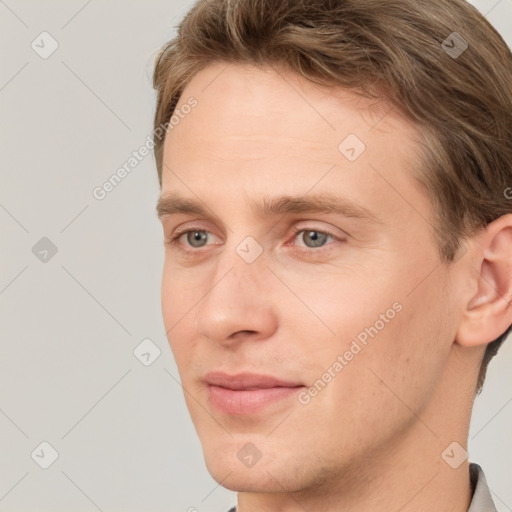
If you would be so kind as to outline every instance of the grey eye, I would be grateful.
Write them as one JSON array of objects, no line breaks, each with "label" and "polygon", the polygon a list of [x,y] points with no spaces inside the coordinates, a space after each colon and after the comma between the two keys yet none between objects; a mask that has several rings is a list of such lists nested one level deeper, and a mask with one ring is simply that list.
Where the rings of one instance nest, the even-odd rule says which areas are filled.
[{"label": "grey eye", "polygon": [[207,232],[205,231],[188,231],[187,234],[187,243],[188,243],[193,247],[201,247],[205,244],[202,243],[207,241]]},{"label": "grey eye", "polygon": [[[319,247],[325,244],[330,235],[329,234],[314,230],[308,231],[303,231],[302,239],[307,247]],[[311,245],[307,242],[310,241]]]}]

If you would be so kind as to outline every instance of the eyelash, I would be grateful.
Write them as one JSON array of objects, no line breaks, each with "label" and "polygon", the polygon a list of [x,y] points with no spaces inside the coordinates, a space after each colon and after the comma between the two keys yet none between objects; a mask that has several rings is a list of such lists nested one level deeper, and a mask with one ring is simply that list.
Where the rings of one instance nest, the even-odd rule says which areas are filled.
[{"label": "eyelash", "polygon": [[[196,228],[192,227],[178,232],[165,241],[165,245],[172,246],[178,246],[181,251],[189,255],[200,252],[201,248],[195,249],[183,248],[179,247],[179,239],[185,234],[192,232],[208,232],[210,231],[198,227]],[[311,231],[325,235],[330,237],[337,241],[341,241],[341,239],[329,232],[313,228],[305,228],[296,226],[292,228],[293,235],[292,239],[296,238],[298,233]],[[300,250],[307,252],[318,252],[323,249],[325,249],[328,244],[316,248],[300,247]]]}]

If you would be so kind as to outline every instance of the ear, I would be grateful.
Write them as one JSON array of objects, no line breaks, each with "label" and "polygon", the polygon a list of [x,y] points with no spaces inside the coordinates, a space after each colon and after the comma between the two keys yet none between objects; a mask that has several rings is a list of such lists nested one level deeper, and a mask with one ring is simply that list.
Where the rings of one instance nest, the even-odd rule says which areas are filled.
[{"label": "ear", "polygon": [[477,273],[476,288],[473,295],[467,304],[455,338],[457,344],[468,347],[473,347],[491,342],[504,333],[512,323],[512,214],[507,214],[490,223],[478,236],[477,247],[478,254],[473,265],[473,270]]}]

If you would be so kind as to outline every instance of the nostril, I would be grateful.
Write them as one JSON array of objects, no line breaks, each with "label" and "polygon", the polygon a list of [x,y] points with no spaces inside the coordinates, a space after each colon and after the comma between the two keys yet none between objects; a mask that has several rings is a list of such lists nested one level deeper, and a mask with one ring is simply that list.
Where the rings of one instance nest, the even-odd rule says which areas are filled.
[{"label": "nostril", "polygon": [[247,333],[251,334],[252,333],[256,333],[256,331],[252,330],[242,330],[240,331],[239,331],[233,334],[233,336],[237,336],[239,334],[243,333]]}]

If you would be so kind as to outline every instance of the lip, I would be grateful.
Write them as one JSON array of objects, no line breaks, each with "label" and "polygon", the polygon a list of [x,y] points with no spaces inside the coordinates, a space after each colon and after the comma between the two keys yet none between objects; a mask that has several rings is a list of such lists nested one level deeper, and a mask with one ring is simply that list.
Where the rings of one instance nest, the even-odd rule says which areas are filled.
[{"label": "lip", "polygon": [[208,398],[211,405],[223,413],[240,416],[255,413],[277,402],[281,401],[294,395],[305,386],[295,381],[289,381],[270,376],[245,372],[234,375],[230,375],[220,372],[211,372],[205,375],[204,380],[208,387],[209,394]]}]

